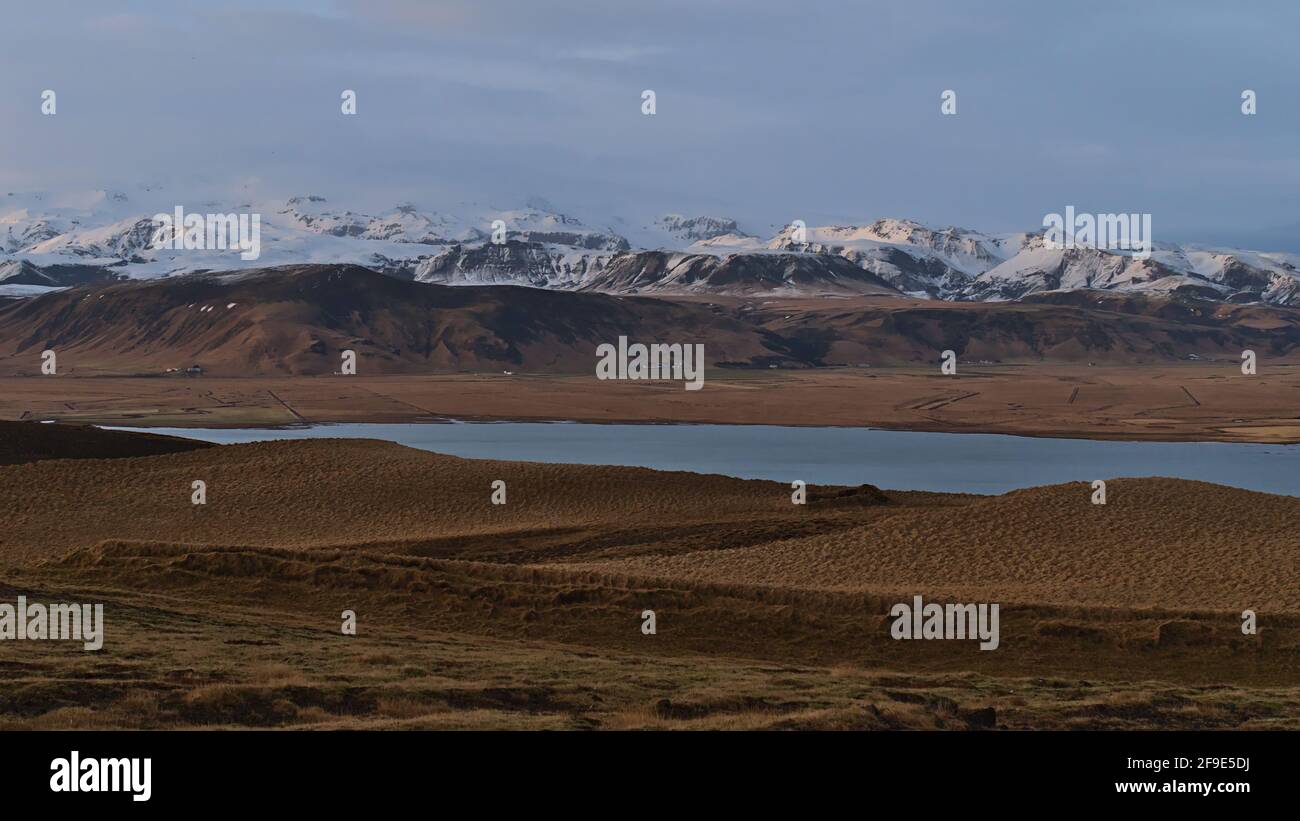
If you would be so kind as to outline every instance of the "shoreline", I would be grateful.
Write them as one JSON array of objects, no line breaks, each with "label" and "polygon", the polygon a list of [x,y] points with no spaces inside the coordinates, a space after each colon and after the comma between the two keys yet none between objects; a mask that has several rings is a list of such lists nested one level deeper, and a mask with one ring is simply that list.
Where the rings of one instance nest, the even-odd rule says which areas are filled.
[{"label": "shoreline", "polygon": [[[680,424],[639,425],[589,424],[573,421],[521,422],[449,420],[441,423],[353,422],[261,428],[141,428],[117,425],[105,429],[226,445],[268,441],[376,441],[468,459],[639,468],[783,483],[796,476],[815,485],[848,488],[868,483],[888,490],[989,495],[1036,487],[1130,477],[1161,477],[1210,483],[1264,493],[1300,496],[1292,477],[1300,463],[1300,448],[1259,443],[1090,440],[1062,437],[1040,437],[995,433],[966,437],[945,432],[889,430],[874,427]],[[999,466],[994,471],[972,465],[986,462]]]},{"label": "shoreline", "polygon": [[[1107,442],[1231,444],[1292,446],[1300,444],[1300,436],[1290,439],[1261,440],[1237,436],[1208,437],[1191,434],[1113,434],[1102,432],[1007,429],[959,426],[897,426],[885,424],[812,424],[710,420],[674,421],[670,420],[554,418],[550,417],[480,417],[432,418],[413,415],[406,419],[389,417],[326,419],[284,424],[226,423],[185,424],[180,422],[123,424],[119,421],[105,422],[79,419],[75,424],[90,424],[101,428],[146,432],[162,429],[220,430],[303,430],[341,425],[457,425],[526,424],[691,427],[711,426],[816,429],[871,430],[894,432],[1005,436],[1034,439],[1051,439]],[[66,420],[25,420],[46,424],[71,423]]]}]

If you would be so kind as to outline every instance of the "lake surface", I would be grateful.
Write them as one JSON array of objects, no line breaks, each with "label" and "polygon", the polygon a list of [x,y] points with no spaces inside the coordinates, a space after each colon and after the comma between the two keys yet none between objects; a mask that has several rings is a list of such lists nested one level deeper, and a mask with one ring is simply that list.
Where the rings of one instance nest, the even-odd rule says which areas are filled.
[{"label": "lake surface", "polygon": [[873,484],[884,488],[997,494],[1020,487],[1121,477],[1165,476],[1206,481],[1279,494],[1300,495],[1300,445],[1130,442],[1037,438],[990,434],[956,434],[868,429],[725,425],[624,425],[504,422],[433,424],[336,424],[297,428],[251,429],[148,428],[143,430],[222,443],[335,437],[382,439],[425,450],[471,458],[636,466],[815,484]]}]

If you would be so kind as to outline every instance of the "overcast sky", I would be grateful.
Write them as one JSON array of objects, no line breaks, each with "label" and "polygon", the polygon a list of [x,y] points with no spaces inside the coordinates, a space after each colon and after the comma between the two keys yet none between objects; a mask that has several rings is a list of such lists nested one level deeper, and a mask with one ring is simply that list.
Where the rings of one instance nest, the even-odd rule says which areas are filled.
[{"label": "overcast sky", "polygon": [[[1202,240],[1295,248],[1300,241],[1300,6],[1293,2],[972,2],[968,0],[869,2],[657,0],[230,0],[169,3],[44,0],[8,5],[0,29],[0,190],[53,190],[162,183],[174,188],[244,188],[257,198],[314,193],[365,211],[409,200],[428,207],[469,199],[507,208],[535,195],[584,215],[603,211],[635,218],[667,211],[734,216],[756,233],[798,217],[812,224],[897,216],[995,231],[1029,230],[1069,204],[1084,212],[1150,212],[1156,240]],[[340,114],[342,89],[358,92],[357,116]],[[58,92],[58,115],[39,113],[44,88]],[[1258,92],[1258,115],[1240,113],[1242,89]],[[942,116],[940,94],[957,92],[957,116]],[[658,95],[655,116],[640,113],[644,88]]]}]

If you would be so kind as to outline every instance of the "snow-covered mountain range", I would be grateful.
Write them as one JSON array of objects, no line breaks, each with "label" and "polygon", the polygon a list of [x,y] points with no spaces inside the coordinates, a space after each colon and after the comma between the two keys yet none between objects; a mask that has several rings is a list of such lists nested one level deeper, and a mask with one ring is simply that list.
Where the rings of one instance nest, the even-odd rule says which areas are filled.
[{"label": "snow-covered mountain range", "polygon": [[[881,219],[865,224],[809,226],[800,234],[792,224],[765,238],[743,230],[734,220],[711,216],[662,215],[638,225],[628,220],[583,221],[538,198],[510,210],[469,203],[435,211],[404,203],[369,215],[311,195],[264,202],[177,201],[164,190],[145,188],[131,194],[98,191],[75,195],[0,193],[0,296],[27,296],[62,287],[109,279],[151,278],[207,271],[303,263],[355,263],[400,278],[446,284],[515,284],[546,288],[624,293],[818,296],[865,294],[892,294],[948,300],[1013,300],[1032,293],[1086,289],[1192,295],[1211,300],[1300,306],[1300,254],[1156,243],[1147,260],[1125,251],[1048,248],[1042,231],[994,235],[957,227],[935,228],[904,219]],[[179,204],[189,213],[260,214],[260,256],[242,260],[238,250],[179,250],[157,247],[155,213],[170,213]]]}]

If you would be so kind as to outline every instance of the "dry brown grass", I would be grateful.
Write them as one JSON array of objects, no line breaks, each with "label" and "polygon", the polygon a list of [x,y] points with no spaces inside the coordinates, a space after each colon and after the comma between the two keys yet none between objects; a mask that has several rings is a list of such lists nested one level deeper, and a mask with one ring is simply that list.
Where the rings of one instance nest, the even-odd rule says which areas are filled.
[{"label": "dry brown grass", "polygon": [[1094,505],[1086,482],[1023,490],[942,509],[918,507],[835,532],[721,550],[571,563],[567,566],[610,573],[822,590],[860,590],[903,597],[918,593],[961,600],[1182,609],[1253,610],[1275,613],[1300,613],[1300,500],[1197,482],[1166,479],[1120,479],[1108,481],[1108,504]]},{"label": "dry brown grass", "polygon": [[[1300,500],[1175,480],[1125,479],[1110,484],[1106,507],[1092,506],[1085,485],[1063,485],[989,497],[816,489],[809,506],[794,508],[783,484],[630,469],[470,461],[360,440],[316,440],[239,446],[140,458],[40,462],[0,467],[0,493],[10,514],[0,535],[1,600],[103,601],[108,635],[100,653],[56,641],[0,644],[0,729],[77,727],[486,728],[609,729],[878,729],[1295,727],[1300,721],[1300,576],[1296,555]],[[983,653],[967,642],[897,642],[888,638],[888,606],[912,594],[1003,603],[1000,650]],[[1260,635],[1241,635],[1239,613],[1248,606],[1260,613]],[[490,505],[493,478],[509,480],[510,505]],[[208,506],[189,505],[189,481],[208,481]],[[639,614],[648,607],[658,614],[658,634],[642,635]],[[340,634],[340,612],[357,611],[359,635]]]},{"label": "dry brown grass", "polygon": [[[418,629],[371,617],[356,638],[304,627],[302,611],[266,612],[232,626],[228,608],[186,598],[131,593],[110,601],[112,638],[102,655],[71,652],[49,643],[23,646],[23,662],[4,665],[0,729],[132,728],[465,729],[753,729],[1230,728],[1300,728],[1300,687],[1165,683],[1149,680],[892,669],[848,660],[828,666],[713,654],[679,653],[642,644],[641,650]],[[77,599],[105,591],[64,590]]]}]

